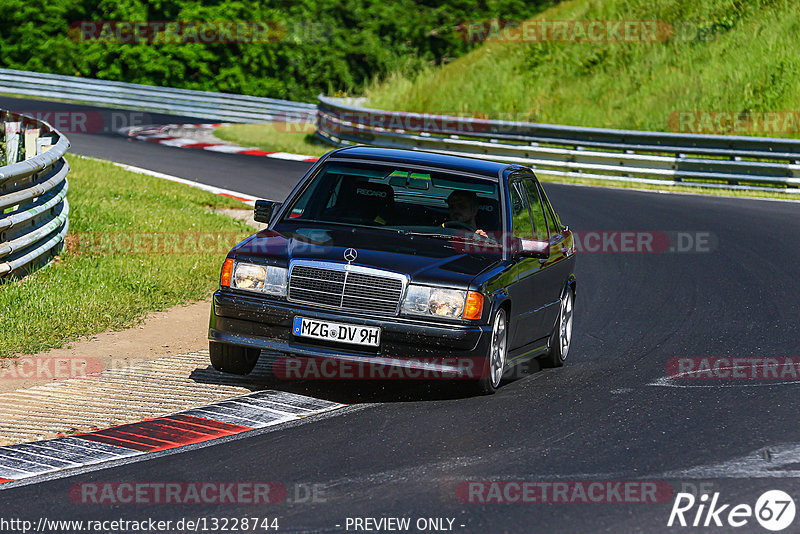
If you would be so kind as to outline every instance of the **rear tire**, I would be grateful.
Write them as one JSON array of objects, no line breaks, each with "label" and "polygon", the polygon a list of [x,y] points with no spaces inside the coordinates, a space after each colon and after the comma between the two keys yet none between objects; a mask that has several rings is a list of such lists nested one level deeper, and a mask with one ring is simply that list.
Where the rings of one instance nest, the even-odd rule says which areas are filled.
[{"label": "rear tire", "polygon": [[248,375],[254,368],[260,355],[261,350],[257,348],[251,348],[210,341],[209,344],[210,360],[213,368],[222,372],[239,375]]},{"label": "rear tire", "polygon": [[574,295],[571,289],[567,288],[564,293],[561,299],[560,309],[556,324],[550,336],[550,348],[547,354],[540,359],[541,363],[543,367],[553,368],[562,367],[567,357],[571,340],[574,303]]}]

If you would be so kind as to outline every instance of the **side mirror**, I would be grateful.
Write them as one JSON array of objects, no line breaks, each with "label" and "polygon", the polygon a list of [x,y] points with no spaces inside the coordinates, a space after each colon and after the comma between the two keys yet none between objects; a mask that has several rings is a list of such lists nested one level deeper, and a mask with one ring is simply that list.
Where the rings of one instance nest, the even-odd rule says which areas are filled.
[{"label": "side mirror", "polygon": [[531,239],[517,238],[514,250],[516,256],[537,258],[542,259],[549,259],[550,255],[550,243],[547,241],[540,241]]},{"label": "side mirror", "polygon": [[254,217],[255,221],[267,224],[269,223],[273,215],[281,204],[280,202],[265,200],[255,200]]}]

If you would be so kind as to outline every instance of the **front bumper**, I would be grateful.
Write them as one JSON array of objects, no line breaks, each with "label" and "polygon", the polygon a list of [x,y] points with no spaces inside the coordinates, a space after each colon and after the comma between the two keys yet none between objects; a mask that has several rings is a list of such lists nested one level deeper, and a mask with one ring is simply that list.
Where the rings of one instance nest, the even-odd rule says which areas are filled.
[{"label": "front bumper", "polygon": [[[371,317],[366,314],[341,310],[329,311],[289,302],[267,300],[259,297],[218,290],[213,296],[209,330],[209,340],[229,344],[255,348],[299,357],[326,358],[358,364],[379,365],[439,372],[447,376],[472,377],[486,357],[491,340],[491,326],[435,323],[431,321],[401,317]],[[294,336],[292,332],[293,318],[298,315],[321,320],[381,327],[380,347],[361,347],[337,344]]]}]

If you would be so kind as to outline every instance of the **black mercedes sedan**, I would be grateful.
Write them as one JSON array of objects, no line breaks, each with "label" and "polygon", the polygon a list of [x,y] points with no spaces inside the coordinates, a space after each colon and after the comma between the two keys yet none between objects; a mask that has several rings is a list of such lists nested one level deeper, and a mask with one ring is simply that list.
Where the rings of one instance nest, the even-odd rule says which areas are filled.
[{"label": "black mercedes sedan", "polygon": [[321,158],[303,177],[284,202],[257,201],[255,218],[269,226],[233,247],[224,262],[219,288],[213,296],[209,333],[211,364],[218,371],[246,375],[253,370],[262,350],[285,356],[281,370],[287,378],[438,378],[463,379],[480,393],[493,393],[513,364],[538,357],[544,366],[560,367],[569,355],[576,282],[574,274],[575,250],[572,233],[563,225],[530,167],[432,153],[357,146],[332,151]]}]

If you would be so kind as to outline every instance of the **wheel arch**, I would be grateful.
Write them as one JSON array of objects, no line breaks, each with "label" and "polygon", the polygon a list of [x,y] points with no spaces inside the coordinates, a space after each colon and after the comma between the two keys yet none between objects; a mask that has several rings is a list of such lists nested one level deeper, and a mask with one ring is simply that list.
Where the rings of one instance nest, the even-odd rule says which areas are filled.
[{"label": "wheel arch", "polygon": [[512,306],[511,297],[504,288],[503,290],[498,291],[492,295],[492,305],[488,317],[490,323],[491,319],[500,308],[504,309],[509,320],[511,316]]}]

